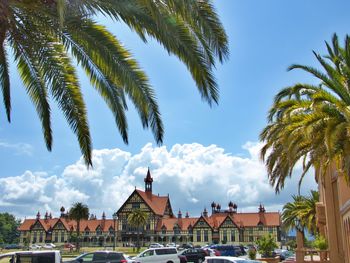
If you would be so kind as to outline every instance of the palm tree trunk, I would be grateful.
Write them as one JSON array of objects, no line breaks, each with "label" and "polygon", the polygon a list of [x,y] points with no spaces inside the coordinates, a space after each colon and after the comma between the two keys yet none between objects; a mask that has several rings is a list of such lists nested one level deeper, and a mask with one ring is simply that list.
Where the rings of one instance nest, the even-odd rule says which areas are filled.
[{"label": "palm tree trunk", "polygon": [[9,0],[0,0],[0,25],[5,25],[9,15]]},{"label": "palm tree trunk", "polygon": [[77,251],[80,251],[80,220],[77,220],[77,238],[76,247]]},{"label": "palm tree trunk", "polygon": [[140,227],[138,224],[137,229],[137,251],[140,251]]}]

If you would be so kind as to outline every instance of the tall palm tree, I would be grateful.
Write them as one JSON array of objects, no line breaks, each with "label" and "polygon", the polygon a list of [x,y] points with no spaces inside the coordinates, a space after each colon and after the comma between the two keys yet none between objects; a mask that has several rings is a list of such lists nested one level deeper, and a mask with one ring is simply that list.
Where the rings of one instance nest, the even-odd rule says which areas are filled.
[{"label": "tall palm tree", "polygon": [[81,220],[88,220],[89,216],[89,210],[88,206],[82,203],[78,202],[76,203],[74,203],[72,207],[69,211],[69,218],[76,221],[77,223],[77,227],[76,231],[77,235],[77,243],[76,245],[78,252],[80,248],[80,224]]},{"label": "tall palm tree", "polygon": [[282,215],[282,221],[285,228],[289,230],[291,229],[295,229],[302,232],[306,229],[313,235],[317,235],[316,214],[316,204],[319,200],[319,193],[316,191],[310,191],[310,195],[306,196],[292,196],[294,202],[289,202],[284,205]]},{"label": "tall palm tree", "polygon": [[115,121],[124,142],[128,144],[128,126],[125,112],[128,108],[126,97],[136,107],[144,128],[150,127],[157,143],[161,144],[163,140],[163,125],[155,93],[148,80],[147,76],[130,53],[115,36],[104,27],[94,21],[93,16],[100,14],[124,23],[146,43],[149,38],[155,39],[164,47],[167,52],[175,55],[186,65],[192,76],[203,99],[211,105],[218,102],[218,87],[212,72],[218,59],[221,64],[228,56],[228,42],[226,34],[210,0],[98,0],[25,0],[1,0],[0,5],[0,86],[8,120],[11,121],[11,107],[9,61],[8,49],[11,48],[19,72],[27,93],[34,104],[40,118],[47,148],[51,151],[52,145],[51,114],[50,98],[57,102],[71,128],[78,138],[79,144],[87,165],[91,165],[91,141],[85,105],[75,67],[70,57],[74,57],[90,78],[91,84],[99,93],[113,113]]},{"label": "tall palm tree", "polygon": [[266,164],[270,182],[278,193],[284,187],[285,179],[291,176],[295,165],[299,162],[303,162],[303,171],[300,177],[299,186],[308,170],[312,167],[325,172],[331,163],[335,163],[338,173],[344,174],[349,183],[350,175],[350,113],[349,109],[350,103],[350,38],[346,35],[344,47],[340,47],[336,33],[334,34],[331,45],[326,42],[328,53],[324,58],[314,52],[315,57],[322,67],[323,72],[311,67],[300,65],[291,65],[288,70],[301,69],[309,73],[320,81],[318,85],[298,84],[281,90],[276,96],[268,116],[269,123],[261,133],[260,138],[265,143],[261,151],[261,157]]},{"label": "tall palm tree", "polygon": [[129,225],[136,228],[137,230],[137,250],[141,249],[140,248],[140,233],[141,227],[145,226],[147,222],[148,218],[148,217],[147,213],[140,209],[134,209],[129,215],[127,220]]}]

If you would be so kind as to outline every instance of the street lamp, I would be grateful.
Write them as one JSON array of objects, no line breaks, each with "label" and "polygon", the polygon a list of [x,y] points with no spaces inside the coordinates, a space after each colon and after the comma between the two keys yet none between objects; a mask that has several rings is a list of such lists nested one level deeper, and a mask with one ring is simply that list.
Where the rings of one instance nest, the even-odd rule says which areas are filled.
[{"label": "street lamp", "polygon": [[116,245],[116,220],[118,219],[117,214],[118,213],[114,213],[113,215],[114,229],[114,234],[113,247],[113,251],[115,251]]}]

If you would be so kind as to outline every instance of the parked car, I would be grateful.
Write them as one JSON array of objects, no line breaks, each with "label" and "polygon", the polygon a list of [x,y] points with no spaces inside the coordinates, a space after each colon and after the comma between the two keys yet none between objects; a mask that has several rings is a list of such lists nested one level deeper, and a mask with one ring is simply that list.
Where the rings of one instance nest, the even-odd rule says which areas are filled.
[{"label": "parked car", "polygon": [[20,251],[3,254],[0,255],[0,262],[6,262],[19,263],[23,262],[30,263],[35,263],[39,262],[46,263],[62,263],[62,259],[59,251],[49,250],[51,251]]},{"label": "parked car", "polygon": [[64,246],[64,248],[70,249],[74,249],[76,246],[74,244],[70,243],[65,243]]},{"label": "parked car", "polygon": [[181,263],[187,263],[188,262],[186,256],[180,254],[178,255],[180,262]]},{"label": "parked car", "polygon": [[184,249],[193,248],[193,245],[189,243],[184,243],[186,244],[182,244],[179,248],[180,249]]},{"label": "parked car", "polygon": [[128,255],[124,255],[125,258],[127,263],[136,263],[136,261],[129,256]]},{"label": "parked car", "polygon": [[52,243],[47,243],[43,245],[43,248],[46,249],[53,249],[57,246]]},{"label": "parked car", "polygon": [[169,243],[165,245],[167,246],[165,247],[176,247],[176,248],[180,246],[174,243]]},{"label": "parked car", "polygon": [[287,250],[285,251],[280,252],[279,256],[281,261],[286,260],[288,258],[293,256],[295,254],[292,252]]},{"label": "parked car", "polygon": [[153,243],[151,244],[150,244],[149,248],[158,248],[165,247],[161,244],[157,243]]},{"label": "parked car", "polygon": [[242,258],[226,256],[220,256],[216,257],[206,257],[204,263],[261,263],[260,261],[244,259]]},{"label": "parked car", "polygon": [[212,245],[211,248],[219,251],[221,256],[227,256],[236,257],[241,256],[245,254],[245,252],[242,252],[240,246],[228,245]]},{"label": "parked car", "polygon": [[5,244],[4,249],[21,249],[22,247],[20,245],[16,244],[9,244],[7,245],[6,246]]},{"label": "parked car", "polygon": [[221,254],[218,250],[209,248],[208,246],[207,248],[203,248],[203,249],[207,254],[207,256],[221,256]]},{"label": "parked car", "polygon": [[32,250],[38,250],[42,248],[42,246],[37,244],[33,244],[29,246],[29,249]]},{"label": "parked car", "polygon": [[81,263],[85,262],[94,263],[125,263],[129,262],[123,254],[124,253],[119,252],[105,251],[98,251],[90,253],[85,253],[81,255],[70,261],[66,261],[65,263],[69,262],[70,263]]},{"label": "parked car", "polygon": [[186,256],[187,260],[187,261],[197,263],[201,263],[204,261],[207,254],[206,253],[203,249],[197,248],[189,248],[191,249],[186,249],[180,252],[179,255],[181,255]]},{"label": "parked car", "polygon": [[133,258],[136,262],[137,263],[180,263],[180,261],[176,248],[151,248],[144,251],[134,258]]}]

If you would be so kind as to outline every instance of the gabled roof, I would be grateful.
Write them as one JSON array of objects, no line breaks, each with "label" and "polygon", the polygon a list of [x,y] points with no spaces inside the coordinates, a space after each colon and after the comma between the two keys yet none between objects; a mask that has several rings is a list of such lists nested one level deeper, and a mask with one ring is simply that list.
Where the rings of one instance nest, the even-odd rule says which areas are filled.
[{"label": "gabled roof", "polygon": [[200,221],[202,219],[206,222],[209,227],[213,229],[214,228],[216,224],[213,219],[214,218],[208,217],[200,216],[197,220],[193,225],[193,227],[197,227],[196,226]]},{"label": "gabled roof", "polygon": [[219,222],[218,228],[220,228],[224,223],[228,218],[238,229],[239,227],[239,225],[235,222],[234,217],[230,216],[232,215],[228,215],[225,217],[224,218],[220,224]]},{"label": "gabled roof", "polygon": [[163,196],[155,195],[150,192],[145,192],[138,189],[135,189],[133,192],[119,209],[116,214],[119,214],[126,204],[131,198],[134,194],[137,194],[146,204],[150,209],[153,212],[157,215],[163,216],[165,212],[168,202],[171,209],[171,207],[169,197],[170,196]]},{"label": "gabled roof", "polygon": [[143,191],[137,189],[136,191],[140,196],[146,203],[151,209],[155,214],[160,215],[164,215],[169,198],[168,196],[161,196],[155,195],[151,193],[147,193]]}]

